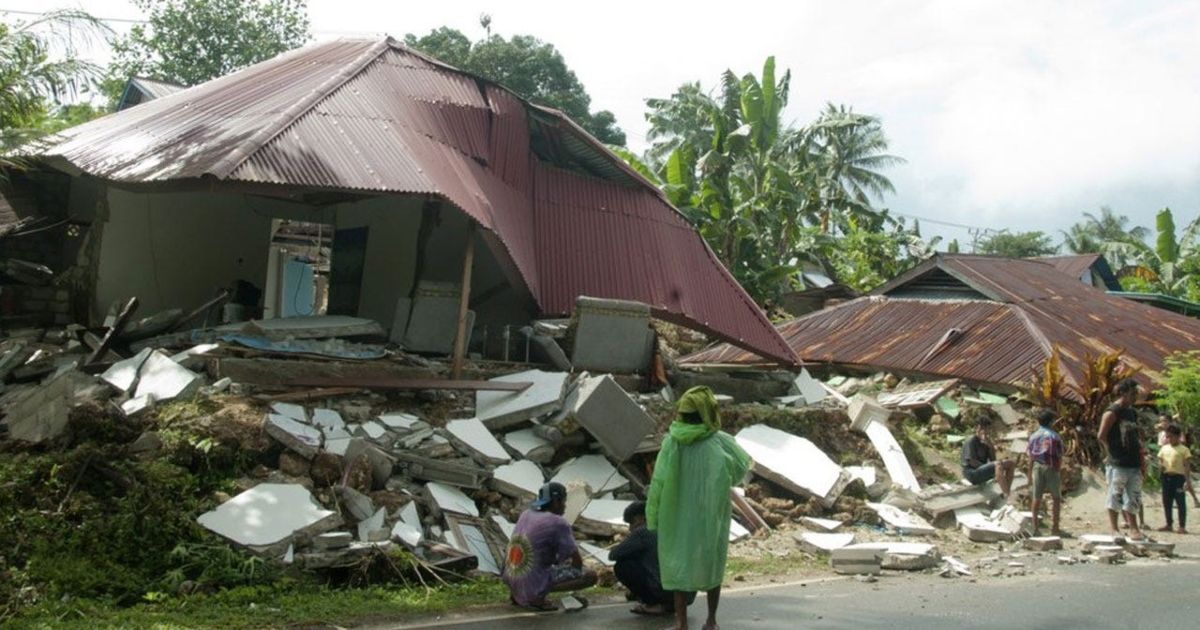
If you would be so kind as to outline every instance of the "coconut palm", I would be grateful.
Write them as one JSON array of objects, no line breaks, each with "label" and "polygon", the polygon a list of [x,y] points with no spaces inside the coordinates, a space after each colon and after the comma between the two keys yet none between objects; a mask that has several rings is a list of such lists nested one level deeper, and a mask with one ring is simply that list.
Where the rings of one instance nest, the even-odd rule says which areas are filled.
[{"label": "coconut palm", "polygon": [[893,183],[878,170],[904,164],[903,158],[886,153],[889,145],[878,118],[856,113],[849,107],[830,103],[809,130],[810,144],[818,169],[817,173],[822,189],[821,223],[824,230],[829,231],[831,219],[844,224],[844,216],[869,216],[873,214],[872,200],[882,200],[885,194],[896,192]]}]

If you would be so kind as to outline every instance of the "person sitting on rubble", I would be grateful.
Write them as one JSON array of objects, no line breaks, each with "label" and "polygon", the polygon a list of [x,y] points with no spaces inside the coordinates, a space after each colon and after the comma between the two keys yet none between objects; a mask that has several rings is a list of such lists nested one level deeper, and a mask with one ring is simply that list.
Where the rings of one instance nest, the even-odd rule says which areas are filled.
[{"label": "person sitting on rubble", "polygon": [[974,434],[964,441],[961,453],[961,465],[964,478],[974,485],[979,485],[995,479],[1006,499],[1009,498],[1015,464],[1009,460],[997,462],[995,449],[990,442],[989,435],[993,422],[989,416],[982,416],[978,419]]},{"label": "person sitting on rubble", "polygon": [[1061,436],[1051,428],[1057,415],[1049,409],[1043,409],[1038,416],[1039,427],[1029,438],[1026,452],[1029,458],[1029,468],[1028,475],[1032,485],[1031,504],[1034,535],[1039,535],[1040,523],[1040,509],[1042,497],[1047,491],[1051,496],[1051,534],[1055,536],[1064,536],[1064,532],[1060,529],[1060,518],[1062,501],[1061,486],[1061,469],[1062,459],[1065,449]]},{"label": "person sitting on rubble", "polygon": [[[673,594],[663,590],[660,577],[657,547],[657,533],[646,526],[646,502],[637,501],[630,504],[624,511],[623,518],[628,525],[630,532],[627,538],[609,552],[609,558],[615,563],[614,572],[618,581],[630,591],[629,598],[640,602],[630,611],[636,614],[647,615],[670,615],[674,609]],[[695,593],[691,591],[687,600],[689,605],[694,601]]]},{"label": "person sitting on rubble", "polygon": [[[538,497],[519,518],[506,551],[502,576],[510,590],[510,599],[513,604],[544,611],[552,611],[558,609],[546,599],[549,593],[575,591],[594,586],[597,581],[597,573],[583,567],[583,561],[573,537],[571,525],[564,519],[567,491],[561,483],[551,482],[544,485],[539,491]],[[586,599],[576,596],[581,601],[586,607]]]}]

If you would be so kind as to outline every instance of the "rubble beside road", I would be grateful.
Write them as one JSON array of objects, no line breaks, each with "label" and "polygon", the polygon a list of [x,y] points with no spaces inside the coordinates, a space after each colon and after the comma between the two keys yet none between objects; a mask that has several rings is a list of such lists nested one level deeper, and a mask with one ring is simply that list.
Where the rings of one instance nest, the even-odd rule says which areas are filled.
[{"label": "rubble beside road", "polygon": [[[661,437],[674,416],[672,391],[700,379],[755,402],[726,401],[723,426],[756,458],[752,475],[734,498],[733,559],[805,557],[845,574],[900,570],[973,576],[981,567],[969,558],[1001,544],[1018,558],[1037,553],[1118,562],[1130,555],[1170,554],[1167,547],[1088,539],[1085,556],[1074,556],[1074,542],[1030,538],[1028,514],[1006,506],[994,485],[968,486],[956,480],[951,463],[928,461],[956,447],[955,435],[982,406],[1014,422],[1008,439],[1018,443],[1021,418],[1008,399],[951,384],[889,383],[888,377],[855,378],[768,374],[751,379],[668,370],[668,385],[635,376],[561,372],[544,365],[473,362],[462,380],[446,381],[448,365],[370,341],[371,323],[299,317],[288,329],[309,341],[297,355],[291,336],[261,335],[273,326],[251,323],[235,330],[176,333],[137,341],[140,351],[112,345],[95,362],[83,328],[13,331],[0,342],[0,365],[8,368],[0,403],[4,412],[0,501],[17,525],[0,526],[4,594],[10,606],[47,597],[111,595],[126,602],[154,589],[188,594],[300,572],[336,582],[448,580],[498,574],[512,525],[542,484],[553,479],[569,487],[568,513],[588,562],[613,582],[606,550],[624,536],[623,507],[644,496]],[[124,576],[102,587],[82,577],[92,574]],[[902,485],[892,478],[898,469],[908,478]]]}]

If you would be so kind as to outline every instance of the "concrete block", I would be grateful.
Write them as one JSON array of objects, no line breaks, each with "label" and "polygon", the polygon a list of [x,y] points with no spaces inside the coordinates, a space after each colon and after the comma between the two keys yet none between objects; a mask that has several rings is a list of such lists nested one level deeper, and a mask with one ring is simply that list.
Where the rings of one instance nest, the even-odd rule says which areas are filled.
[{"label": "concrete block", "polygon": [[493,472],[492,485],[494,489],[508,496],[522,500],[532,500],[545,482],[544,472],[534,463],[526,460],[521,460],[508,464],[498,466]]},{"label": "concrete block", "polygon": [[628,530],[623,518],[624,511],[633,501],[610,499],[592,499],[583,510],[574,524],[575,528],[586,534],[603,537],[611,537],[620,532]]},{"label": "concrete block", "polygon": [[376,532],[380,530],[384,530],[383,540],[387,540],[390,536],[390,531],[384,528],[386,516],[386,508],[379,508],[372,516],[359,522],[357,525],[358,538],[360,542],[379,542]]},{"label": "concrete block", "polygon": [[834,532],[845,524],[842,521],[836,520],[805,516],[800,518],[800,522],[811,529],[827,532]]},{"label": "concrete block", "polygon": [[551,480],[569,487],[571,483],[576,482],[585,484],[591,488],[593,496],[601,493],[620,490],[628,485],[628,480],[619,474],[614,466],[604,457],[600,455],[584,455],[567,461],[559,469]]},{"label": "concrete block", "polygon": [[323,436],[320,430],[289,417],[273,413],[270,413],[264,426],[266,433],[290,449],[311,460],[322,446]]},{"label": "concrete block", "polygon": [[137,382],[139,372],[142,366],[152,353],[151,349],[143,349],[134,356],[117,362],[112,365],[99,377],[121,392],[127,392],[134,388]]},{"label": "concrete block", "polygon": [[990,518],[977,508],[962,508],[955,511],[956,521],[970,540],[974,542],[988,543],[1013,540],[1017,532]]},{"label": "concrete block", "polygon": [[643,439],[655,432],[656,423],[609,375],[581,378],[570,399],[569,411],[576,421],[587,430],[616,461],[623,462],[636,452]]},{"label": "concrete block", "polygon": [[906,512],[888,504],[867,502],[866,506],[876,512],[886,524],[902,533],[910,535],[932,535],[937,531],[930,523],[918,515]]},{"label": "concrete block", "polygon": [[883,460],[889,476],[895,484],[914,492],[920,492],[920,486],[913,471],[902,450],[886,423],[891,412],[872,399],[860,394],[853,398],[847,410],[851,418],[851,428],[866,434]]},{"label": "concrete block", "polygon": [[837,573],[847,575],[880,575],[884,551],[876,548],[856,548],[847,546],[832,550],[830,556],[830,566]]},{"label": "concrete block", "polygon": [[177,364],[161,351],[154,351],[146,359],[139,371],[135,397],[151,395],[159,402],[188,397],[195,393],[203,384],[203,377]]},{"label": "concrete block", "polygon": [[435,506],[439,513],[448,512],[476,517],[480,516],[476,503],[456,487],[437,482],[430,482],[424,487],[432,506]]},{"label": "concrete block", "polygon": [[[414,297],[402,344],[409,351],[426,353],[449,354],[453,351],[458,324],[458,315],[460,296],[460,285],[450,283],[420,282]],[[469,336],[473,328],[475,316],[474,311],[468,311],[466,330]]]},{"label": "concrete block", "polygon": [[504,442],[524,458],[539,464],[546,464],[552,459],[555,453],[555,448],[550,441],[536,435],[534,429],[528,428],[507,433],[503,437]]},{"label": "concrete block", "polygon": [[801,396],[805,404],[814,405],[819,403],[825,399],[829,394],[822,384],[810,375],[807,370],[802,368],[801,372],[793,381],[792,394]]},{"label": "concrete block", "polygon": [[1079,537],[1081,545],[1081,550],[1085,553],[1091,553],[1097,546],[1123,546],[1126,542],[1125,536],[1118,536],[1091,534],[1084,534]]},{"label": "concrete block", "polygon": [[272,341],[286,341],[292,339],[324,339],[357,336],[381,337],[385,335],[383,327],[377,322],[369,319],[342,315],[279,318],[252,321],[241,325],[238,332],[264,337]]},{"label": "concrete block", "polygon": [[1175,544],[1150,541],[1130,541],[1123,546],[1128,550],[1136,555],[1143,557],[1153,554],[1165,556],[1174,556]]},{"label": "concrete block", "polygon": [[347,471],[351,470],[348,462],[353,462],[363,457],[367,459],[371,472],[371,488],[375,490],[383,489],[392,475],[395,464],[395,460],[380,449],[360,438],[349,438],[342,454],[347,463]]},{"label": "concrete block", "polygon": [[1033,537],[1025,539],[1022,544],[1023,548],[1030,551],[1047,551],[1060,550],[1063,548],[1062,539],[1057,536],[1045,536],[1043,537]]},{"label": "concrete block", "polygon": [[781,485],[791,491],[805,497],[812,497],[826,507],[831,507],[851,480],[847,473],[809,440],[763,425],[754,425],[743,429],[736,436],[737,443],[754,459],[754,473]]},{"label": "concrete block", "polygon": [[320,507],[306,488],[296,484],[275,484],[265,483],[241,493],[217,508],[200,516],[197,520],[200,525],[240,545],[265,555],[280,556],[296,534],[316,535],[340,526],[341,520],[337,513]]},{"label": "concrete block", "polygon": [[340,532],[328,532],[313,537],[312,541],[314,549],[320,551],[327,551],[348,548],[355,538],[348,532]]},{"label": "concrete block", "polygon": [[76,371],[69,371],[55,377],[45,384],[36,388],[9,408],[6,417],[10,439],[35,444],[53,440],[63,435],[68,427],[70,411],[75,401],[76,393],[94,383],[95,379]]},{"label": "concrete block", "polygon": [[309,416],[307,410],[303,406],[291,403],[281,402],[276,402],[271,404],[271,410],[276,414],[288,417],[303,423],[309,423]]},{"label": "concrete block", "polygon": [[486,465],[496,465],[508,463],[512,460],[508,453],[481,421],[475,418],[460,420],[454,420],[447,422],[445,428],[452,442],[459,446],[474,459]]},{"label": "concrete block", "polygon": [[348,486],[342,485],[336,485],[333,489],[341,506],[345,513],[350,515],[355,523],[371,518],[376,512],[376,508],[372,500],[366,495]]},{"label": "concrete block", "polygon": [[503,382],[531,382],[532,386],[520,392],[481,391],[476,394],[476,417],[492,430],[499,430],[525,422],[559,409],[562,403],[563,392],[567,377],[567,373],[531,370],[495,378],[489,380]]},{"label": "concrete block", "polygon": [[128,417],[134,417],[152,408],[155,404],[156,400],[152,394],[145,394],[147,395],[138,396],[131,398],[120,404],[120,408],[123,414]]},{"label": "concrete block", "polygon": [[871,549],[883,553],[882,568],[897,570],[922,570],[936,567],[942,559],[936,546],[930,544],[905,542],[875,542],[871,543],[860,543],[847,546],[841,549]]},{"label": "concrete block", "polygon": [[575,316],[579,319],[575,332],[571,360],[576,369],[600,372],[629,373],[645,371],[649,366],[653,355],[655,334],[650,325],[651,312],[649,306],[637,302],[603,299],[582,296],[577,299]]},{"label": "concrete block", "polygon": [[828,554],[835,550],[852,544],[854,540],[854,533],[830,533],[796,532],[793,537],[802,549],[807,552],[815,555]]},{"label": "concrete block", "polygon": [[351,432],[356,435],[375,441],[379,441],[384,438],[387,432],[386,427],[380,423],[374,421],[370,421],[356,426],[351,425]]}]

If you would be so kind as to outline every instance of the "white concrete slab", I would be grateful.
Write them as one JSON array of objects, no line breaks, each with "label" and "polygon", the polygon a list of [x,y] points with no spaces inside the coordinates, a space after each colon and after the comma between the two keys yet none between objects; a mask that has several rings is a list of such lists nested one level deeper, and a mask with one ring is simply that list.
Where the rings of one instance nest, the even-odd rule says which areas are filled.
[{"label": "white concrete slab", "polygon": [[589,501],[589,497],[590,489],[587,483],[577,480],[564,483],[567,490],[567,495],[566,504],[563,517],[569,523],[573,525],[577,520]]},{"label": "white concrete slab", "polygon": [[268,484],[259,485],[237,495],[214,510],[201,515],[197,520],[200,525],[240,545],[251,547],[267,547],[287,542],[296,531],[303,530],[311,531],[325,522],[335,524],[338,520],[337,513],[320,507],[307,489],[297,484]]},{"label": "white concrete slab", "polygon": [[546,372],[538,370],[531,370],[499,377],[489,380],[501,382],[531,382],[532,386],[520,392],[503,392],[481,391],[476,394],[476,417],[493,430],[504,428],[541,416],[558,409],[562,401],[564,387],[568,374],[560,372]]},{"label": "white concrete slab", "polygon": [[288,417],[301,422],[309,423],[309,416],[306,408],[298,404],[283,402],[276,402],[271,404],[271,410],[276,414]]},{"label": "white concrete slab", "polygon": [[920,492],[920,485],[905,455],[886,424],[879,422],[871,422],[865,425],[864,431],[882,458],[892,482],[914,492]]},{"label": "white concrete slab", "polygon": [[968,539],[974,542],[981,542],[986,543],[1013,540],[1015,532],[1001,524],[992,520],[978,508],[967,507],[955,510],[954,512],[957,524],[961,527]]},{"label": "white concrete slab", "polygon": [[803,549],[811,553],[829,553],[836,549],[848,546],[854,542],[854,533],[831,533],[799,532],[794,534],[794,538]]},{"label": "white concrete slab", "polygon": [[416,548],[424,538],[423,533],[419,526],[415,526],[403,520],[399,520],[394,523],[391,532],[391,538],[392,540],[403,544],[410,548]]},{"label": "white concrete slab", "polygon": [[876,483],[878,478],[877,469],[873,466],[847,466],[843,469],[850,475],[852,479],[858,479],[862,481],[864,485],[868,488]]},{"label": "white concrete slab", "polygon": [[204,365],[205,355],[219,348],[219,344],[215,343],[200,344],[171,356],[171,360],[185,367],[192,368]]},{"label": "white concrete slab", "polygon": [[132,417],[152,407],[156,401],[153,395],[148,394],[131,398],[120,405],[121,411],[127,416]]},{"label": "white concrete slab", "polygon": [[359,522],[357,526],[358,537],[360,542],[371,542],[370,537],[371,533],[384,527],[386,516],[386,508],[379,508],[371,517]]},{"label": "white concrete slab", "polygon": [[370,422],[363,423],[357,427],[357,432],[361,435],[370,439],[377,440],[383,437],[386,433],[386,428],[380,423],[373,421],[368,421]]},{"label": "white concrete slab", "polygon": [[608,550],[602,548],[587,542],[581,541],[577,544],[584,554],[594,559],[604,566],[611,567],[616,563],[610,559]]},{"label": "white concrete slab", "polygon": [[623,517],[624,511],[633,501],[610,499],[593,499],[585,508],[581,514],[580,518],[597,523],[601,523],[618,528],[626,528]]},{"label": "white concrete slab", "polygon": [[292,418],[274,413],[270,413],[264,427],[268,434],[302,456],[311,459],[322,445],[323,435],[320,430],[315,427],[302,423]]},{"label": "white concrete slab", "polygon": [[512,461],[509,454],[480,420],[476,418],[453,420],[446,423],[446,430],[479,458],[489,464],[500,464]]},{"label": "white concrete slab", "polygon": [[478,517],[479,511],[474,501],[460,490],[455,487],[438,482],[430,482],[426,484],[426,489],[440,510],[455,513]]},{"label": "white concrete slab", "polygon": [[154,351],[147,358],[139,371],[135,397],[151,395],[159,402],[191,396],[203,385],[203,377],[177,364],[161,351]]},{"label": "white concrete slab", "polygon": [[901,532],[911,535],[931,535],[936,532],[935,528],[927,521],[918,515],[906,512],[892,505],[867,502],[866,506],[876,512],[885,523]]},{"label": "white concrete slab", "polygon": [[936,567],[940,560],[940,553],[935,545],[923,543],[901,542],[886,542],[856,543],[842,548],[849,550],[874,550],[884,553],[882,568],[901,570],[919,570]]},{"label": "white concrete slab", "polygon": [[729,535],[729,539],[730,543],[739,541],[749,537],[751,532],[735,520],[731,519],[731,523]]},{"label": "white concrete slab", "polygon": [[417,423],[424,423],[417,416],[401,412],[382,413],[378,418],[379,422],[390,429],[398,430],[411,431]]},{"label": "white concrete slab", "polygon": [[820,382],[811,376],[806,369],[802,368],[801,372],[793,381],[792,393],[802,396],[806,404],[813,405],[818,404],[828,396],[827,392]]},{"label": "white concrete slab", "polygon": [[313,410],[312,415],[312,424],[321,428],[329,430],[336,429],[345,429],[346,424],[340,413],[335,410],[323,408],[318,408]]},{"label": "white concrete slab", "polygon": [[524,458],[540,463],[548,463],[554,454],[553,445],[547,440],[536,435],[532,428],[526,428],[504,434],[503,439],[506,444],[512,448]]},{"label": "white concrete slab", "polygon": [[483,531],[473,524],[460,523],[458,529],[461,535],[458,537],[466,548],[463,550],[474,555],[478,558],[478,570],[485,573],[500,575],[500,561],[494,556]]},{"label": "white concrete slab", "polygon": [[353,438],[349,437],[335,437],[331,438],[327,438],[324,444],[324,450],[332,454],[339,456],[345,456],[349,446]]},{"label": "white concrete slab", "polygon": [[504,517],[494,513],[490,518],[503,533],[506,540],[510,540],[515,530],[515,524],[509,521]]},{"label": "white concrete slab", "polygon": [[140,368],[154,350],[147,348],[139,352],[135,356],[116,362],[100,375],[100,378],[107,382],[120,391],[127,392],[135,386]]},{"label": "white concrete slab", "polygon": [[849,475],[822,451],[808,440],[765,425],[754,425],[740,430],[736,436],[737,443],[753,458],[755,473],[802,495],[815,498],[826,506],[831,506],[851,479]]},{"label": "white concrete slab", "polygon": [[499,466],[493,471],[493,481],[498,491],[520,499],[529,500],[536,496],[539,490],[545,483],[545,477],[543,472],[535,463],[525,460],[520,460],[515,462]]},{"label": "white concrete slab", "polygon": [[570,413],[579,424],[598,441],[607,453],[617,461],[625,461],[636,451],[644,438],[653,434],[656,426],[654,420],[608,375],[581,378],[570,398]]},{"label": "white concrete slab", "polygon": [[804,516],[800,519],[802,524],[810,528],[827,532],[831,532],[835,531],[844,525],[843,521]]},{"label": "white concrete slab", "polygon": [[590,486],[593,496],[604,492],[618,490],[628,484],[628,480],[619,474],[614,466],[603,455],[584,455],[565,462],[551,480],[567,486],[572,482],[581,482]]}]

